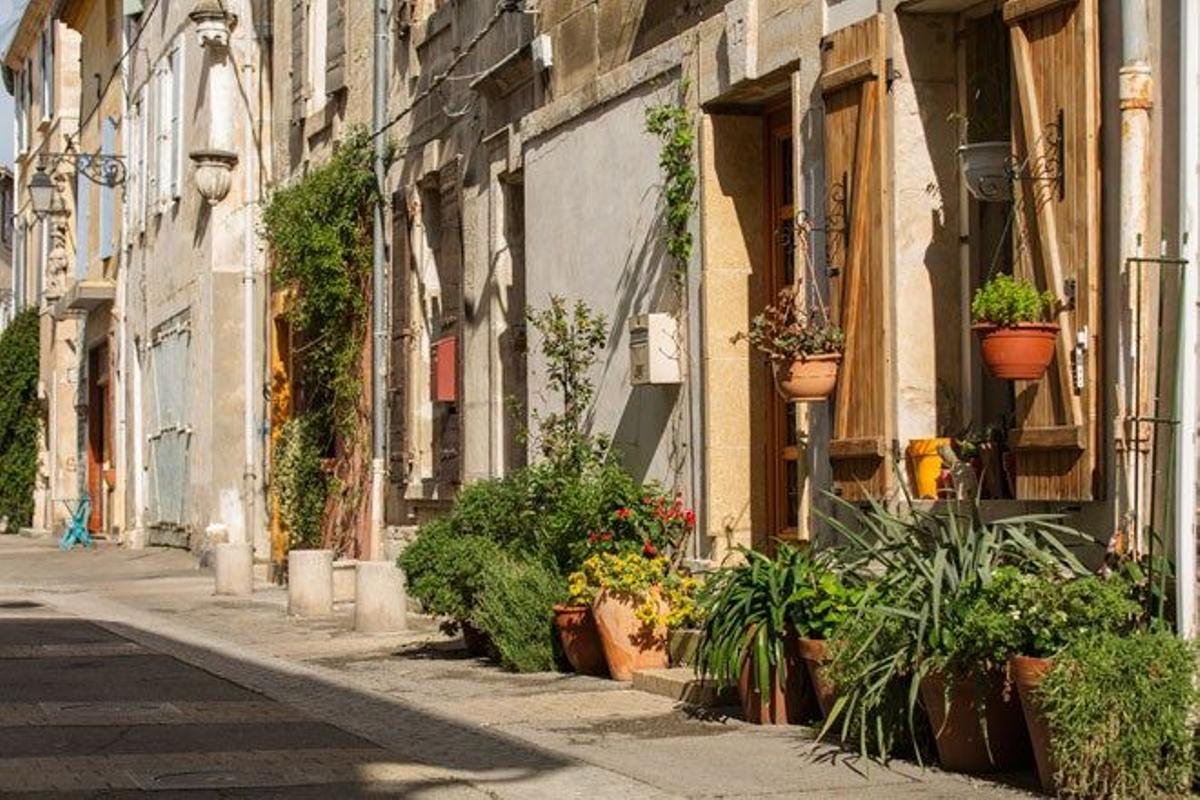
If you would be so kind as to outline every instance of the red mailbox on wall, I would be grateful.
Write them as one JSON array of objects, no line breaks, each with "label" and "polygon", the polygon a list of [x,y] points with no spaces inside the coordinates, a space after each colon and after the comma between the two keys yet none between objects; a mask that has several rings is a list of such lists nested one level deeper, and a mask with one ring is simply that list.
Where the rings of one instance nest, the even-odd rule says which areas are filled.
[{"label": "red mailbox on wall", "polygon": [[433,402],[453,403],[457,401],[457,337],[452,335],[441,338],[434,343],[432,356],[433,364]]}]

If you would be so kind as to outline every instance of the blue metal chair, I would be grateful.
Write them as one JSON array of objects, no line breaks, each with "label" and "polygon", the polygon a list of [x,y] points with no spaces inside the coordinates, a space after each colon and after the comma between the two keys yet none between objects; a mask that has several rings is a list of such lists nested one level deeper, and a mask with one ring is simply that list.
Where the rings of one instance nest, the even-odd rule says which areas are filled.
[{"label": "blue metal chair", "polygon": [[90,512],[90,496],[85,492],[80,497],[74,509],[71,508],[70,501],[62,500],[72,514],[66,530],[60,542],[60,549],[66,551],[71,549],[77,544],[86,547],[94,547],[94,542],[87,529],[87,523]]}]

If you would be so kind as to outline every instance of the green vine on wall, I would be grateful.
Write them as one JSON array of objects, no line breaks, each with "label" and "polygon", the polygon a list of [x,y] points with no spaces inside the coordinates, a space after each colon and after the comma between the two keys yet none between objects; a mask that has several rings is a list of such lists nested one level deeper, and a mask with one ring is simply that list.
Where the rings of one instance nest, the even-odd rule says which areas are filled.
[{"label": "green vine on wall", "polygon": [[676,275],[684,275],[690,262],[694,246],[693,235],[690,230],[690,222],[697,205],[694,195],[697,182],[697,174],[694,162],[695,131],[690,110],[683,103],[664,103],[650,107],[645,114],[646,130],[661,141],[659,164],[664,180],[663,195],[665,206],[666,246],[668,253],[676,263]]},{"label": "green vine on wall", "polygon": [[0,336],[0,533],[9,532],[31,524],[34,508],[33,497],[37,468],[40,417],[36,389],[38,377],[39,321],[36,309],[30,308],[18,314]]},{"label": "green vine on wall", "polygon": [[[369,410],[363,395],[364,349],[368,326],[372,254],[371,227],[373,207],[380,195],[373,171],[373,142],[365,129],[355,128],[342,142],[329,162],[308,172],[300,181],[274,191],[263,211],[263,229],[273,257],[271,273],[275,286],[288,292],[287,319],[293,329],[293,353],[301,386],[295,424],[285,428],[273,454],[272,484],[294,546],[339,545],[329,541],[329,531],[346,527],[328,524],[330,516],[353,511],[361,498],[344,492],[360,492],[364,442]],[[325,457],[337,459],[333,474],[321,482],[312,468]],[[326,495],[343,502],[340,509],[314,499]]]}]

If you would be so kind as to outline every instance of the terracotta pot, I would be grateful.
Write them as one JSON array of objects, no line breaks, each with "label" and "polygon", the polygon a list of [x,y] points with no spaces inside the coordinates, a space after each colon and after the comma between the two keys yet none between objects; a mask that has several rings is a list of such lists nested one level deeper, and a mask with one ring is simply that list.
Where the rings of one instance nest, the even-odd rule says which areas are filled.
[{"label": "terracotta pot", "polygon": [[467,621],[460,621],[460,627],[466,651],[469,656],[478,658],[491,656],[492,644],[489,636]]},{"label": "terracotta pot", "polygon": [[1046,323],[1023,323],[1011,326],[999,326],[988,324],[973,325],[973,330],[979,335],[983,360],[994,377],[1004,380],[1038,380],[1044,375],[1054,355],[1059,325]]},{"label": "terracotta pot", "polygon": [[811,356],[789,362],[776,362],[773,366],[776,385],[779,392],[787,401],[814,402],[825,400],[833,391],[836,386],[839,367],[842,357],[838,352]]},{"label": "terracotta pot", "polygon": [[575,672],[584,675],[607,676],[608,672],[603,649],[591,610],[588,606],[570,606],[556,605],[554,609],[554,621],[565,656]]},{"label": "terracotta pot", "polygon": [[[643,669],[660,669],[668,666],[667,629],[664,624],[646,624],[637,619],[634,612],[637,605],[633,598],[601,590],[593,604],[592,610],[611,677],[620,681],[632,681],[634,672]],[[661,616],[666,616],[666,603],[659,597]]]},{"label": "terracotta pot", "polygon": [[921,697],[934,733],[941,767],[950,771],[976,773],[1017,770],[1027,767],[1031,761],[1030,744],[1022,717],[1020,704],[1014,692],[1005,693],[1004,673],[993,672],[987,674],[952,677],[947,687],[947,676],[935,672],[922,679],[920,686]]},{"label": "terracotta pot", "polygon": [[831,712],[837,698],[834,686],[826,674],[826,666],[829,660],[827,644],[824,640],[803,638],[797,638],[797,652],[806,667],[812,689],[822,716],[827,718]]},{"label": "terracotta pot", "polygon": [[784,669],[781,677],[778,665],[769,667],[770,690],[766,696],[759,690],[754,673],[755,664],[750,653],[744,659],[738,682],[739,698],[745,719],[755,724],[772,724],[776,725],[799,724],[815,717],[816,700],[810,687],[805,664],[799,653],[798,638],[793,635],[786,639],[784,645]]},{"label": "terracotta pot", "polygon": [[1044,791],[1051,795],[1056,794],[1055,775],[1056,769],[1050,754],[1050,732],[1036,691],[1045,674],[1053,664],[1053,660],[1023,656],[1012,656],[1008,662],[1009,671],[1018,692],[1037,767],[1038,777]]}]

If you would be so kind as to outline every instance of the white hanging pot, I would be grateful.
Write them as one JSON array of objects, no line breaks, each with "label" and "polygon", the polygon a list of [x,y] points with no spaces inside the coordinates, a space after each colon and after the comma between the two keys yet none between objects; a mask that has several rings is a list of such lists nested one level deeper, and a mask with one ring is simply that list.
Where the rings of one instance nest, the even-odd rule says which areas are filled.
[{"label": "white hanging pot", "polygon": [[1009,172],[1011,149],[1009,141],[988,141],[961,145],[958,149],[959,165],[970,193],[978,200],[985,202],[998,202],[1012,200],[1012,179]]}]

